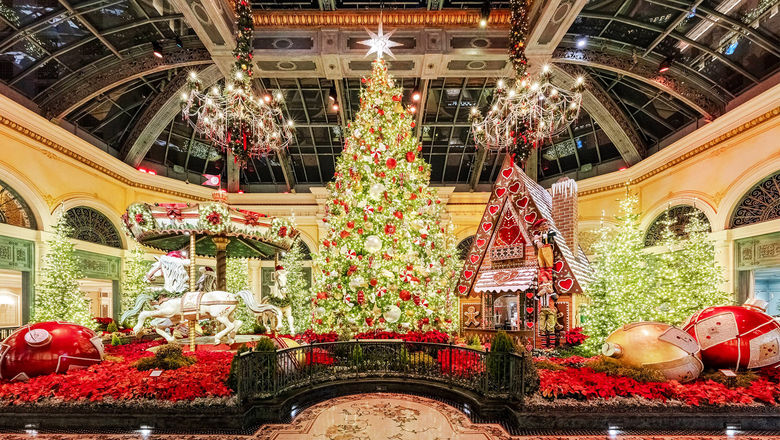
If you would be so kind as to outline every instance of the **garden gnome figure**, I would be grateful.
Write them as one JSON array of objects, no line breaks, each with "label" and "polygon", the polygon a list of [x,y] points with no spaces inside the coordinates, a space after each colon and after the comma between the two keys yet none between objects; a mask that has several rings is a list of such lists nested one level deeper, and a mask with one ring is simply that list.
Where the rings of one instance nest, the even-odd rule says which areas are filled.
[{"label": "garden gnome figure", "polygon": [[538,285],[536,295],[539,301],[539,312],[538,327],[541,334],[541,348],[556,348],[556,333],[559,327],[557,323],[558,311],[555,302],[558,296],[554,288],[552,277],[552,270],[554,261],[552,245],[556,232],[551,230],[546,219],[539,219],[532,225],[533,242],[537,250],[538,268]]}]

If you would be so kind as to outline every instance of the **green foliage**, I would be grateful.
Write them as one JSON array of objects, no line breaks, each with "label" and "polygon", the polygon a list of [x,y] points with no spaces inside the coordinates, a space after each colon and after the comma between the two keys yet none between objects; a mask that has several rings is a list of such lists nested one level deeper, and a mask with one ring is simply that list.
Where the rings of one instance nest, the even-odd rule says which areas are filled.
[{"label": "green foliage", "polygon": [[76,253],[75,247],[69,238],[73,231],[68,224],[65,215],[61,212],[52,238],[46,241],[47,252],[44,256],[42,265],[36,286],[34,307],[31,322],[56,321],[66,321],[92,328],[95,324],[90,314],[89,301],[84,293],[80,291],[78,280],[84,277],[81,267],[81,262]]},{"label": "green foliage", "polygon": [[[287,272],[286,294],[291,308],[296,333],[300,334],[311,328],[312,314],[312,300],[310,280],[307,280],[307,275],[304,271],[303,262],[304,254],[299,237],[284,255],[281,261],[281,264]],[[285,330],[288,324],[284,322]]]},{"label": "green foliage", "polygon": [[189,366],[197,362],[194,356],[184,356],[181,345],[174,343],[169,343],[158,348],[154,356],[141,358],[134,365],[138,370],[143,371],[156,369],[163,370],[171,370]]},{"label": "green foliage", "polygon": [[238,359],[241,354],[252,350],[245,344],[242,344],[237,350],[234,356],[231,361],[230,370],[226,383],[227,387],[235,392],[239,390],[237,388],[238,382]]},{"label": "green foliage", "polygon": [[114,333],[111,338],[111,345],[113,346],[117,346],[122,345],[122,343],[121,339],[118,334]]},{"label": "green foliage", "polygon": [[352,365],[357,367],[363,364],[364,360],[364,356],[362,348],[359,344],[355,344],[352,349],[350,355],[350,360]]},{"label": "green foliage", "polygon": [[719,371],[717,370],[706,370],[700,375],[700,379],[705,380],[709,380],[723,384],[731,388],[740,387],[750,387],[752,383],[761,377],[753,370],[746,370],[736,371],[736,377],[728,377]]},{"label": "green foliage", "polygon": [[729,303],[729,295],[721,291],[722,269],[716,262],[714,245],[707,235],[707,227],[696,218],[692,218],[688,226],[688,239],[680,239],[667,228],[659,255],[649,252],[644,248],[644,232],[639,228],[638,196],[628,193],[620,203],[620,214],[616,217],[618,226],[611,228],[605,225],[598,231],[599,237],[593,246],[596,258],[593,264],[594,278],[585,289],[590,302],[584,305],[582,312],[585,331],[590,337],[582,344],[584,352],[597,353],[608,335],[624,324],[641,321],[655,321],[678,325],[697,310],[710,306]]},{"label": "green foliage", "polygon": [[[145,275],[150,269],[152,262],[144,258],[145,253],[140,246],[136,246],[126,254],[123,264],[124,267],[121,280],[121,311],[123,312],[133,308],[137,297],[142,294],[149,294],[149,285],[145,279]],[[133,326],[136,322],[137,316],[131,316],[123,324],[129,327]]]},{"label": "green foliage", "polygon": [[265,334],[267,331],[266,327],[261,323],[254,322],[252,329],[252,334]]},{"label": "green foliage", "polygon": [[[509,383],[512,372],[513,362],[523,362],[523,380],[525,384],[525,390],[526,394],[531,394],[539,389],[539,377],[531,355],[527,353],[524,347],[517,347],[509,335],[504,331],[499,331],[493,338],[490,351],[486,353],[487,358],[486,363],[487,370],[490,381],[496,386],[501,386],[504,384]],[[511,355],[515,353],[521,355],[522,359],[516,358]]]},{"label": "green foliage", "polygon": [[494,337],[491,346],[491,352],[509,353],[513,353],[517,351],[514,341],[508,335],[505,331],[499,331]]},{"label": "green foliage", "polygon": [[[248,259],[244,258],[227,258],[226,283],[227,291],[234,294],[249,287],[249,276]],[[238,304],[233,316],[243,322],[238,331],[239,334],[253,334],[256,320],[254,313],[247,307],[242,298],[237,296]]]},{"label": "green foliage", "polygon": [[277,350],[276,347],[271,339],[267,337],[263,337],[258,340],[256,345],[254,351],[259,352],[274,352]]},{"label": "green foliage", "polygon": [[[404,332],[411,328],[434,329],[451,331],[457,328],[457,300],[452,293],[461,264],[457,257],[456,244],[451,225],[442,221],[443,209],[435,189],[430,187],[430,167],[420,155],[420,142],[414,135],[414,114],[399,101],[403,91],[396,87],[383,60],[376,60],[360,94],[361,106],[349,126],[343,152],[336,164],[334,180],[329,183],[325,217],[326,228],[319,254],[315,257],[316,275],[314,293],[318,295],[314,311],[314,329],[317,333],[348,328],[352,333],[379,329]],[[397,315],[396,307],[401,309],[400,317],[389,322],[380,320],[374,310]]]},{"label": "green foliage", "polygon": [[467,341],[467,345],[471,347],[473,346],[477,346],[482,347],[482,344],[480,339],[477,334],[473,334]]},{"label": "green foliage", "polygon": [[119,330],[117,325],[115,321],[113,321],[109,323],[106,328],[106,331],[112,333],[116,332]]},{"label": "green foliage", "polygon": [[668,380],[660,370],[644,367],[633,367],[624,365],[620,360],[609,357],[599,356],[597,359],[587,362],[584,366],[598,372],[601,372],[613,376],[620,376],[630,378],[640,382],[664,382]]}]

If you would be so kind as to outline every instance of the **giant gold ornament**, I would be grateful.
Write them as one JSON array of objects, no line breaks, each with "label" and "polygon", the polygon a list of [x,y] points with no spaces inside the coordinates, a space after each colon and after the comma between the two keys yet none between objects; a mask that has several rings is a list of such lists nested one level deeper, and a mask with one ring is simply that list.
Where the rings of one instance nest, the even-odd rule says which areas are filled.
[{"label": "giant gold ornament", "polygon": [[655,322],[636,322],[624,326],[611,333],[602,347],[602,355],[615,358],[628,367],[644,367],[656,369],[662,372],[667,379],[683,382],[694,380],[703,371],[703,364],[701,360],[697,341],[683,330],[667,324]]}]

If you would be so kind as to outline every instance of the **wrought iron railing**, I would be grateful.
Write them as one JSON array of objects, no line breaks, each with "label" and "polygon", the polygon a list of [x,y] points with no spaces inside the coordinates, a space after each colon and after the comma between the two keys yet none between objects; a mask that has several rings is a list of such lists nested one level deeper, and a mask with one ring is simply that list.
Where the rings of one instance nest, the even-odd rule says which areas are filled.
[{"label": "wrought iron railing", "polygon": [[474,392],[484,396],[522,401],[525,391],[525,354],[487,352],[459,346],[434,343],[407,342],[396,340],[356,340],[330,343],[319,343],[283,349],[273,352],[246,352],[239,355],[234,367],[237,381],[237,394],[241,400],[254,399],[268,399],[289,391],[318,384],[365,378],[385,378],[392,380],[418,379],[445,384]]}]

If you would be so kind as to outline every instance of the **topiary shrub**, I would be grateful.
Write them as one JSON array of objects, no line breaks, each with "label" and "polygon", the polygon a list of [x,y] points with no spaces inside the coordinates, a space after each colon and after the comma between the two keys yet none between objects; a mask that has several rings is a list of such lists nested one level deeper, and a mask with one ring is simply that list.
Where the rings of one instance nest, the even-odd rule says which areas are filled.
[{"label": "topiary shrub", "polygon": [[122,343],[121,338],[120,338],[118,333],[113,333],[111,339],[111,345],[113,346],[117,346],[122,345]]},{"label": "topiary shrub", "polygon": [[229,375],[227,379],[226,384],[229,388],[235,392],[239,391],[238,390],[238,358],[242,353],[249,352],[250,348],[245,345],[247,344],[243,344],[237,349],[236,353],[232,359],[231,362]]},{"label": "topiary shrub", "polygon": [[486,361],[489,380],[494,388],[499,389],[509,384],[510,382],[512,364],[513,360],[510,354],[516,353],[522,356],[523,370],[523,379],[526,394],[533,394],[539,387],[539,380],[538,373],[534,365],[532,357],[523,347],[517,348],[513,341],[505,331],[500,331],[494,336],[491,346],[491,350],[487,353],[487,357]]},{"label": "topiary shrub", "polygon": [[269,337],[263,337],[258,340],[256,345],[253,351],[260,352],[275,352],[277,349],[274,343]]},{"label": "topiary shrub", "polygon": [[587,362],[583,365],[597,372],[601,372],[613,376],[620,376],[630,378],[640,382],[664,382],[668,380],[661,371],[655,369],[644,367],[633,367],[624,365],[618,359],[602,356],[598,358]]},{"label": "topiary shrub", "polygon": [[252,329],[253,334],[265,334],[267,331],[266,327],[261,323],[254,323],[253,326],[253,331]]},{"label": "topiary shrub", "polygon": [[143,371],[155,369],[166,370],[171,370],[192,365],[196,362],[195,357],[189,356],[185,356],[180,345],[174,343],[170,343],[159,347],[154,356],[141,358],[133,365],[139,370]]},{"label": "topiary shrub", "polygon": [[115,321],[111,321],[106,327],[106,331],[111,333],[118,332],[118,327]]}]

